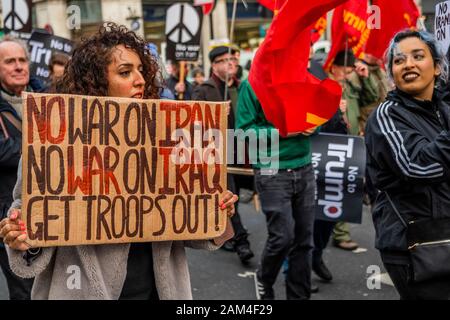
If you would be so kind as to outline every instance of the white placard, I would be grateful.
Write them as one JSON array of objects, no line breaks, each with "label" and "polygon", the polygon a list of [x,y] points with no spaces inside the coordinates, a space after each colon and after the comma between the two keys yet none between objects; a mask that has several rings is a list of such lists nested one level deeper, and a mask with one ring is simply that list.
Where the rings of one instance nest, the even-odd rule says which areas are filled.
[{"label": "white placard", "polygon": [[446,1],[440,3],[436,5],[435,30],[435,36],[438,41],[441,45],[445,54],[447,54],[450,44],[450,1]]}]

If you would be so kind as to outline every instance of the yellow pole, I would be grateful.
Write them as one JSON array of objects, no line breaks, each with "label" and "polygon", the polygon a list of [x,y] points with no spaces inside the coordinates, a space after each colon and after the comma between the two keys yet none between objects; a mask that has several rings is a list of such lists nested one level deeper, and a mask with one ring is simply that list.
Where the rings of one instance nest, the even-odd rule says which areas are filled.
[{"label": "yellow pole", "polygon": [[[186,77],[185,73],[186,61],[180,61],[179,65],[180,69],[179,72],[179,82],[180,84],[184,84],[185,82],[185,77]],[[182,100],[184,99],[184,93],[182,92],[183,93],[179,93],[178,96],[179,99]],[[187,89],[186,87],[185,90]]]}]

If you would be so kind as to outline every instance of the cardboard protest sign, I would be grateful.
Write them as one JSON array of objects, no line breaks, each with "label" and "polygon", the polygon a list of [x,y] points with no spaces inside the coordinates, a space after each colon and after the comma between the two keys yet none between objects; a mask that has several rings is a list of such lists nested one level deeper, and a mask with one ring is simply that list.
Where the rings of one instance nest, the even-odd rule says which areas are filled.
[{"label": "cardboard protest sign", "polygon": [[441,45],[443,50],[446,55],[450,45],[450,1],[446,1],[436,4],[435,27],[435,34],[436,38]]},{"label": "cardboard protest sign", "polygon": [[64,54],[70,56],[72,53],[74,45],[72,41],[67,39],[38,31],[34,31],[28,41],[31,62],[30,69],[30,75],[38,78],[45,82],[50,81],[50,69],[49,71],[50,60],[53,54],[58,53]]},{"label": "cardboard protest sign", "polygon": [[226,188],[226,153],[227,103],[191,102],[179,102],[164,100],[144,100],[121,98],[23,93],[23,152],[22,217],[26,225],[29,245],[36,247],[195,239],[209,239],[220,236],[225,230],[227,215],[219,209],[219,203]]},{"label": "cardboard protest sign", "polygon": [[315,172],[317,185],[316,202],[316,219],[332,221],[343,221],[357,223],[361,223],[362,216],[363,184],[365,174],[366,152],[363,138],[355,136],[322,133],[312,137],[311,141],[312,149],[312,162]]}]

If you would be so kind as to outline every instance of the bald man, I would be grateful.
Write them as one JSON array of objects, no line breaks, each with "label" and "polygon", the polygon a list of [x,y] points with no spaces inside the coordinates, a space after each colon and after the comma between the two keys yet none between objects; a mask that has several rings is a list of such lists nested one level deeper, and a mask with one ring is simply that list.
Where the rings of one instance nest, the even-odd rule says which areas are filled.
[{"label": "bald man", "polygon": [[[9,208],[12,202],[12,193],[16,180],[17,169],[21,154],[22,135],[21,130],[22,108],[22,102],[21,95],[24,90],[41,92],[44,89],[42,83],[36,80],[30,81],[29,68],[29,60],[26,46],[18,40],[7,38],[0,43],[0,182],[0,220],[6,217]],[[6,278],[11,300],[29,300],[33,279],[22,279],[13,274],[9,267],[7,255],[3,243],[3,239],[0,239],[0,265]]]}]

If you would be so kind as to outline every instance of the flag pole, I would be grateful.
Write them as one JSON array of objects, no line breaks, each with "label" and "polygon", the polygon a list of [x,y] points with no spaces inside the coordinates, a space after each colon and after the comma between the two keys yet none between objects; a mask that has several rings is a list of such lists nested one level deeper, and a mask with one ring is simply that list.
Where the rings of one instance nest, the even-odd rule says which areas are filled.
[{"label": "flag pole", "polygon": [[[346,92],[346,82],[347,84],[346,72],[348,64],[347,60],[348,56],[348,35],[346,32],[345,43],[345,47],[344,66],[344,72],[345,76],[343,86],[342,94],[343,96]],[[349,118],[348,117],[348,106],[347,104],[345,115],[345,117],[349,126],[350,126]],[[346,101],[347,103],[347,99],[345,99]]]},{"label": "flag pole", "polygon": [[[345,67],[344,72],[345,72],[348,65],[347,66],[348,52],[348,34],[346,34],[345,41],[345,47],[344,64],[344,69]],[[345,78],[344,80],[346,81],[347,79]]]},{"label": "flag pole", "polygon": [[[185,82],[185,78],[186,76],[185,71],[186,65],[186,61],[180,61],[179,64],[179,84],[184,84]],[[179,100],[183,100],[184,96],[184,92],[182,92],[178,94],[178,98]],[[186,87],[185,90],[187,89]]]}]

